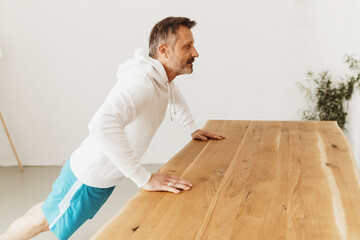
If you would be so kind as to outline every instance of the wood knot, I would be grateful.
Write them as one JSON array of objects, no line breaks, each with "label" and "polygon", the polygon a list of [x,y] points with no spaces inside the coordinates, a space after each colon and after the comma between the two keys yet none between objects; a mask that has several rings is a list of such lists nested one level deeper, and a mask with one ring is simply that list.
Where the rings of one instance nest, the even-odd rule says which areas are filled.
[{"label": "wood knot", "polygon": [[223,170],[217,170],[217,175],[223,176],[225,173],[225,171]]},{"label": "wood knot", "polygon": [[136,232],[139,227],[139,226],[136,227],[131,230],[134,232]]},{"label": "wood knot", "polygon": [[250,194],[250,190],[245,198],[246,200]]},{"label": "wood knot", "polygon": [[196,179],[200,182],[207,182],[208,180],[208,179],[204,177],[200,177]]},{"label": "wood knot", "polygon": [[337,166],[331,163],[327,162],[326,161],[325,165],[330,168],[337,168]]},{"label": "wood knot", "polygon": [[332,148],[338,148],[338,146],[334,144],[331,144]]},{"label": "wood knot", "polygon": [[288,210],[287,209],[286,205],[282,205],[282,207],[284,210]]}]

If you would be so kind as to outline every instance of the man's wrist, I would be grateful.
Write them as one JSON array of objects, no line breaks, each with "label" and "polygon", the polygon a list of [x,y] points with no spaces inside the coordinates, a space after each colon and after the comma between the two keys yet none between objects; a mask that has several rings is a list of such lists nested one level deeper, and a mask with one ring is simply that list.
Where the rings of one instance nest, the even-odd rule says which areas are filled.
[{"label": "man's wrist", "polygon": [[130,176],[128,177],[140,188],[141,188],[149,181],[151,177],[151,173],[148,172],[143,166],[139,166],[139,168]]},{"label": "man's wrist", "polygon": [[150,177],[146,184],[151,182],[151,181],[153,177],[153,173],[151,173]]}]

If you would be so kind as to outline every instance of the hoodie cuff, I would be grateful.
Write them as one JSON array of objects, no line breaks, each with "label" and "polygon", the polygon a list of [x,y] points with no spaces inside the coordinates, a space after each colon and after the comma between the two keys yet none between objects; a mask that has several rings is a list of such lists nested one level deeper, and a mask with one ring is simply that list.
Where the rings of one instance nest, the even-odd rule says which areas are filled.
[{"label": "hoodie cuff", "polygon": [[199,129],[196,125],[195,122],[193,122],[185,126],[185,129],[191,134],[195,131]]},{"label": "hoodie cuff", "polygon": [[135,182],[138,187],[141,188],[150,180],[151,175],[143,166],[139,166],[139,168],[130,176],[128,177],[134,182]]}]

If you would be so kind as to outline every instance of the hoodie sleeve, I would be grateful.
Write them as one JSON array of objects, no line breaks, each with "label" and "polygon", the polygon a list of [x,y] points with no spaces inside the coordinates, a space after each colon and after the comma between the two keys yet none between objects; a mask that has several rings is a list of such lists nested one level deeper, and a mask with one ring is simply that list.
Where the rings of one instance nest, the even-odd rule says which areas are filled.
[{"label": "hoodie sleeve", "polygon": [[172,82],[172,89],[173,99],[172,103],[174,106],[173,110],[170,106],[170,110],[174,112],[173,113],[174,115],[183,126],[190,134],[197,130],[198,129],[193,118],[189,108],[185,100],[177,86],[176,86],[174,82]]},{"label": "hoodie sleeve", "polygon": [[125,84],[118,81],[114,87],[110,92],[102,106],[98,110],[88,125],[90,134],[94,137],[103,150],[105,154],[122,173],[136,183],[138,187],[142,187],[147,183],[151,176],[151,175],[141,164],[139,160],[135,155],[130,145],[124,130],[125,126],[132,122],[141,111],[145,108],[149,98],[151,97],[151,90],[148,86],[138,83],[135,80]]}]

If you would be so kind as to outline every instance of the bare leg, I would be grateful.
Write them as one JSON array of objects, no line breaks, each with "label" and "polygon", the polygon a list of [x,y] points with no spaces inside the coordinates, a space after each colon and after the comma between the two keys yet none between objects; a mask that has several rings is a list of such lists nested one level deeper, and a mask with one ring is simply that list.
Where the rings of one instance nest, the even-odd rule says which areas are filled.
[{"label": "bare leg", "polygon": [[46,219],[41,209],[43,202],[41,202],[33,207],[27,211],[25,215],[17,219],[11,224],[9,228],[4,234],[0,236],[0,240],[26,240],[31,238],[42,232],[50,230]]},{"label": "bare leg", "polygon": [[40,209],[41,211],[41,207],[44,202],[45,201],[41,202],[35,205],[26,212],[25,215],[29,215],[34,213]]}]

